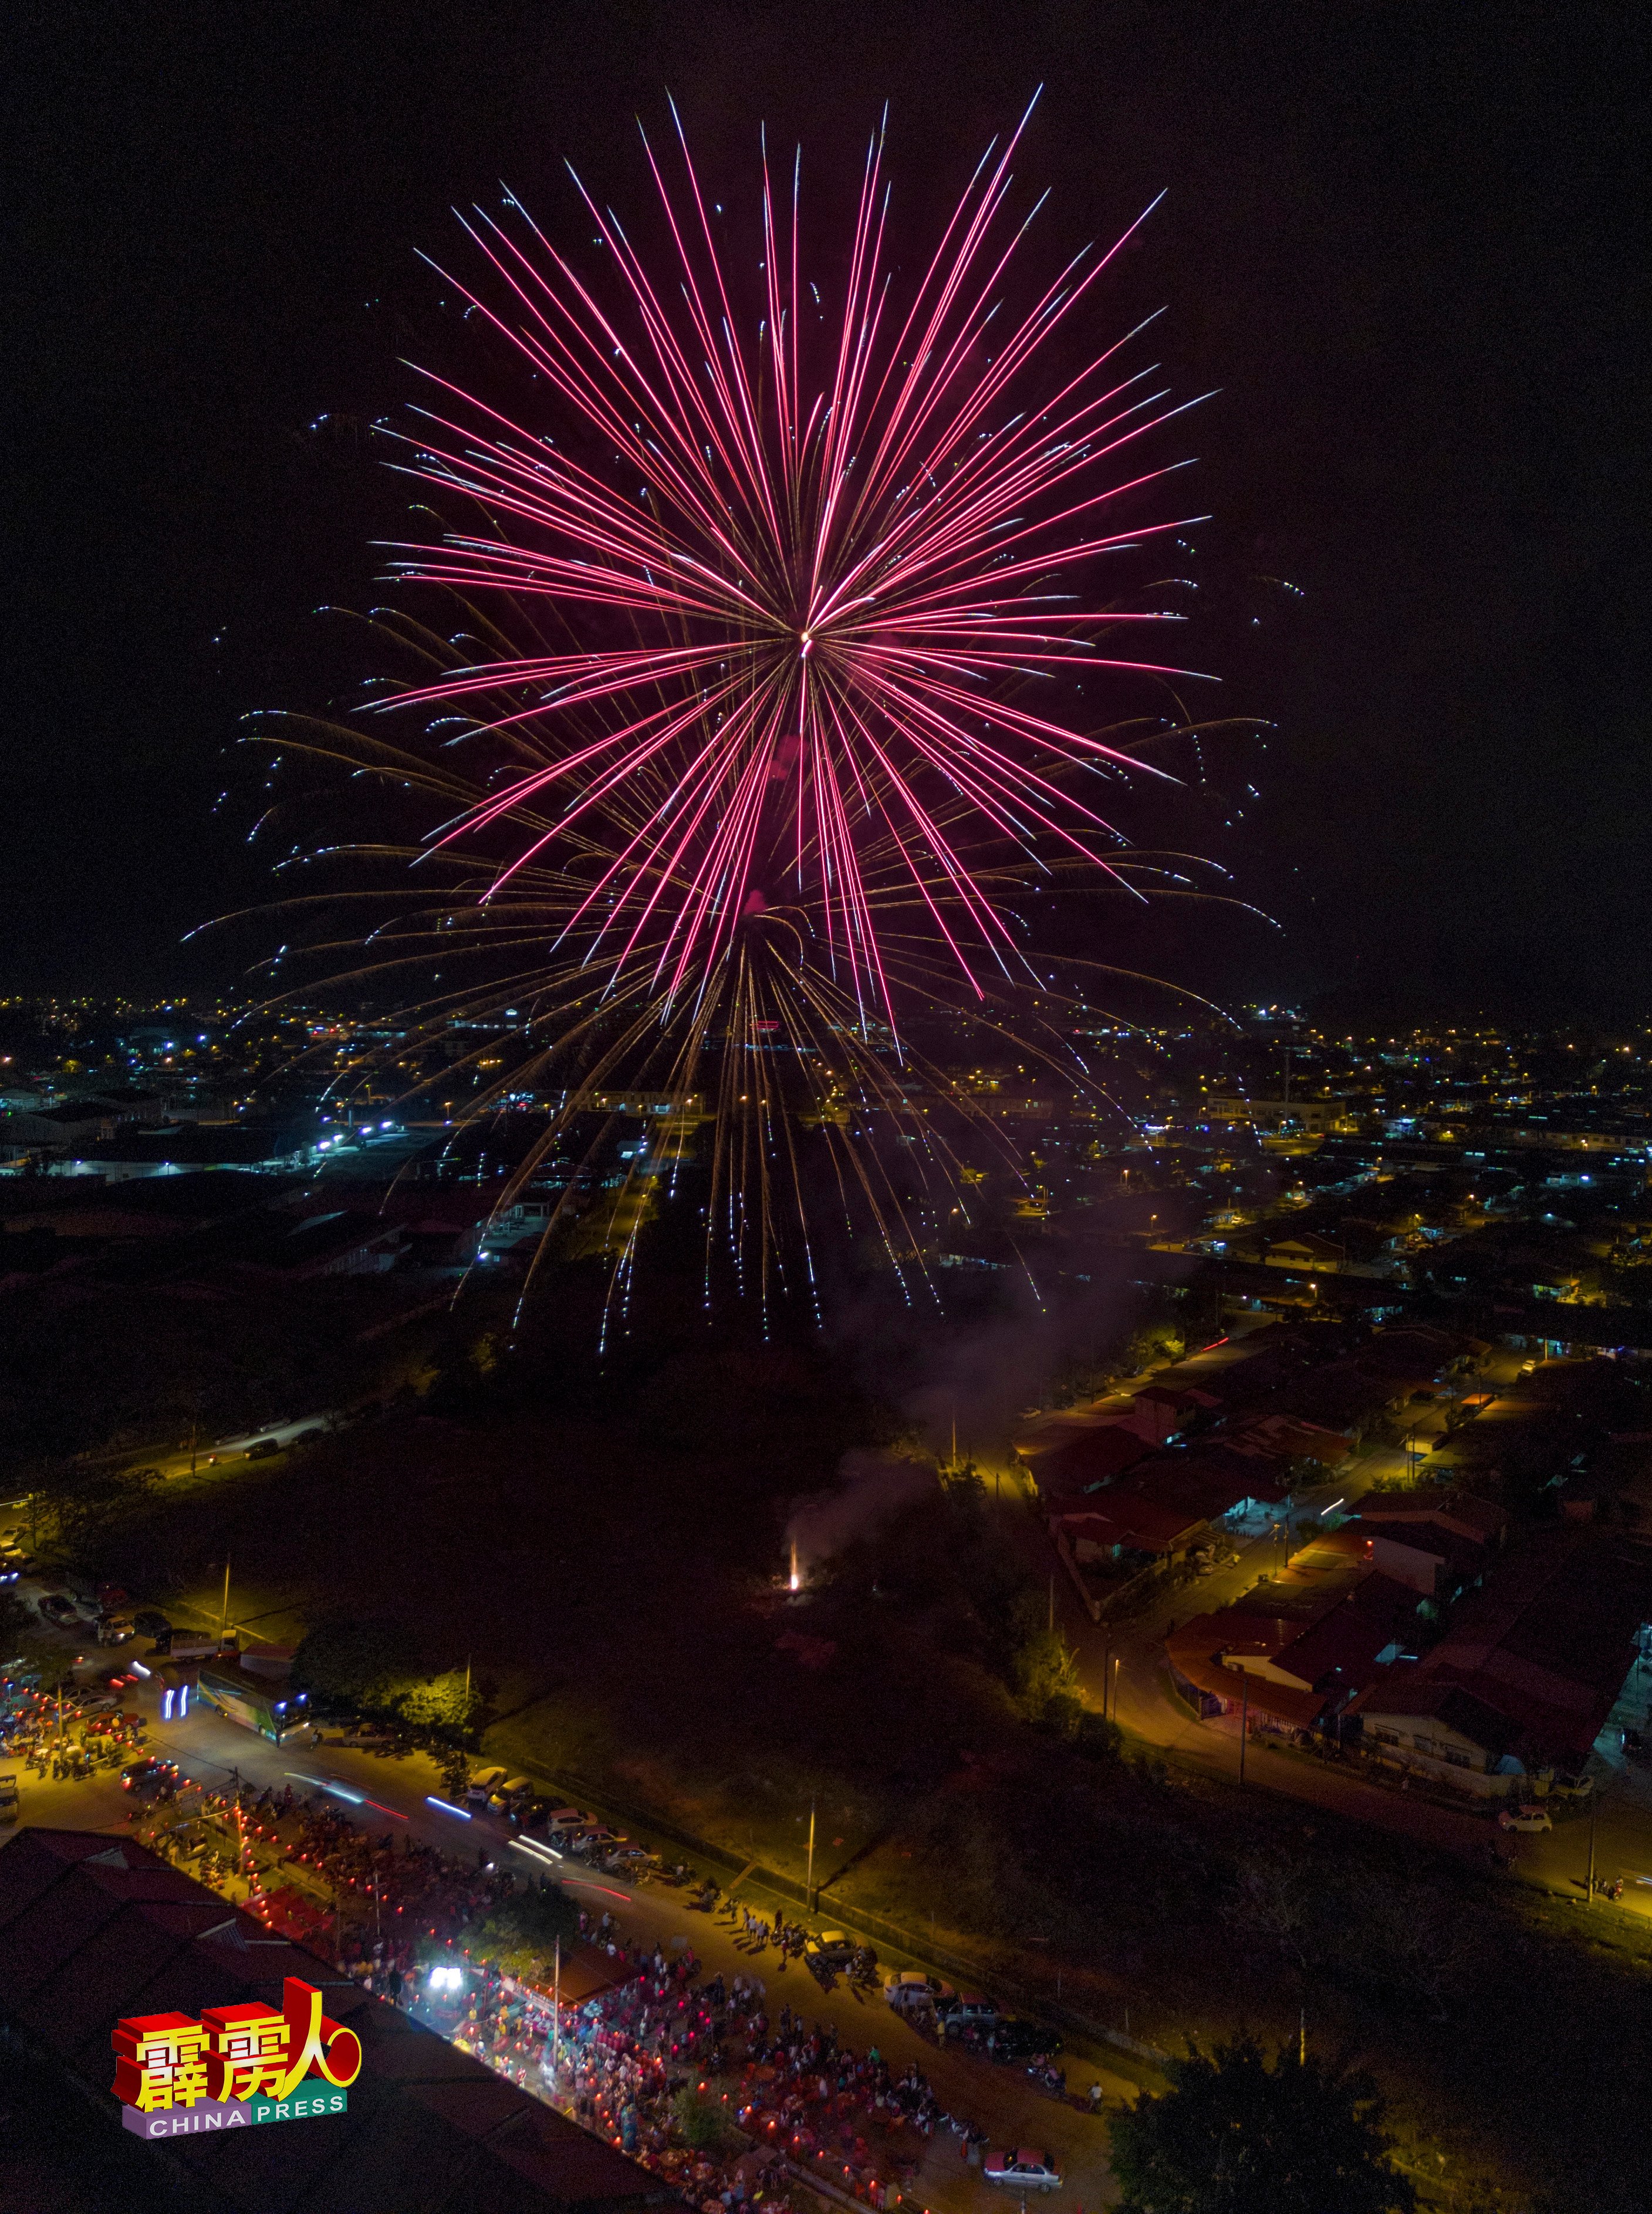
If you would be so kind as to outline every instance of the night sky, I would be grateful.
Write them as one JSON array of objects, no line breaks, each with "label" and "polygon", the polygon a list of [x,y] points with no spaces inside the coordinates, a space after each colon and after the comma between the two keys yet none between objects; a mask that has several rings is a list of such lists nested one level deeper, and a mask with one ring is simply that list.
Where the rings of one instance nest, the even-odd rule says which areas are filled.
[{"label": "night sky", "polygon": [[[12,6],[3,40],[10,579],[0,989],[195,988],[235,972],[180,938],[205,916],[268,895],[232,743],[248,709],[313,701],[329,664],[311,609],[367,600],[395,490],[358,430],[413,394],[397,355],[429,353],[442,288],[415,255],[456,252],[450,206],[512,187],[549,231],[577,227],[563,157],[624,208],[643,199],[633,117],[663,126],[669,87],[708,174],[749,193],[758,121],[785,147],[801,135],[811,190],[846,190],[885,98],[897,200],[927,244],[935,213],[1042,79],[1048,88],[1019,170],[1053,187],[1049,251],[1113,232],[1169,188],[1097,327],[1109,336],[1139,303],[1169,305],[1159,345],[1180,389],[1221,388],[1181,434],[1215,523],[1204,541],[1227,705],[1279,726],[1251,769],[1262,801],[1219,850],[1284,932],[1234,932],[1205,980],[1221,992],[1331,993],[1406,1007],[1648,1012],[1652,830],[1647,762],[1648,15],[1631,7],[1041,5],[396,5]],[[1257,587],[1261,627],[1236,619],[1257,577],[1289,578],[1300,602]]]}]

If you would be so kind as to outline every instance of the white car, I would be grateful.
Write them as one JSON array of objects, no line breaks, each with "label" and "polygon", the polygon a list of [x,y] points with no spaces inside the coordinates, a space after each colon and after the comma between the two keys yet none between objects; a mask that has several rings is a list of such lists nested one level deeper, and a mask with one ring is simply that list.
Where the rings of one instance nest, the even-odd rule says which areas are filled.
[{"label": "white car", "polygon": [[1497,1817],[1500,1828],[1503,1830],[1530,1833],[1552,1831],[1552,1820],[1545,1810],[1533,1805],[1522,1805],[1518,1807],[1502,1810]]},{"label": "white car", "polygon": [[884,1982],[884,1995],[888,2004],[897,2011],[933,2009],[938,2002],[951,1999],[956,1996],[950,1987],[927,1975],[914,1970],[893,1972]]},{"label": "white car", "polygon": [[966,1994],[944,2004],[941,2009],[945,2015],[949,2034],[971,2026],[985,2029],[993,2027],[1000,2018],[1000,2011],[994,2002],[980,1996]]},{"label": "white car", "polygon": [[1023,2190],[1052,2190],[1059,2188],[1062,2180],[1051,2156],[1039,2150],[1022,2148],[988,2161],[982,2171],[987,2181]]}]

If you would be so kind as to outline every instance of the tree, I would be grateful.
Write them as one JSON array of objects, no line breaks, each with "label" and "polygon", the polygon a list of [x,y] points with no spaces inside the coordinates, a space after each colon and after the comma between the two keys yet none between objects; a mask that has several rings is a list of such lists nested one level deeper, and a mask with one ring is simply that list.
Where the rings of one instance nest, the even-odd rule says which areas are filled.
[{"label": "tree", "polygon": [[112,1527],[131,1513],[154,1490],[160,1479],[153,1468],[125,1469],[59,1463],[39,1487],[49,1500],[59,1540],[71,1553],[85,1556]]},{"label": "tree", "polygon": [[1112,2124],[1112,2164],[1123,2189],[1123,2214],[1413,2214],[1413,2186],[1392,2168],[1382,2104],[1372,2079],[1282,2050],[1270,2064],[1257,2040],[1246,2033],[1205,2054],[1195,2047],[1169,2067],[1173,2088],[1161,2097],[1142,2097]]},{"label": "tree", "polygon": [[456,1669],[405,1689],[395,1702],[401,1718],[413,1728],[463,1733],[473,1729],[486,1704],[480,1686],[473,1685],[467,1670]]},{"label": "tree", "polygon": [[357,1704],[390,1705],[419,1672],[419,1654],[415,1642],[402,1625],[390,1619],[334,1617],[319,1624],[302,1639],[295,1655],[293,1673],[297,1683],[324,1697]]},{"label": "tree", "polygon": [[707,2096],[685,2086],[672,2101],[673,2119],[684,2144],[693,2150],[715,2151],[722,2145],[727,2136],[727,2125],[719,2105]]},{"label": "tree", "polygon": [[1166,1319],[1157,1319],[1140,1324],[1131,1334],[1126,1344],[1124,1359],[1131,1373],[1140,1373],[1158,1360],[1178,1361],[1185,1353],[1185,1339],[1179,1323]]},{"label": "tree", "polygon": [[0,1590],[0,1667],[37,1681],[55,1682],[62,1673],[64,1656],[60,1647],[46,1633],[33,1606],[11,1590]]},{"label": "tree", "polygon": [[1077,1675],[1076,1656],[1062,1631],[1049,1621],[1049,1604],[1043,1593],[1029,1585],[1018,1591],[1008,1609],[1007,1661],[1010,1681],[1031,1719],[1043,1719],[1053,1701],[1063,1697],[1072,1702],[1068,1713],[1074,1728],[1079,1706],[1074,1695]]},{"label": "tree", "polygon": [[547,1883],[523,1893],[517,1893],[496,1905],[472,1938],[471,1948],[477,1957],[494,1963],[505,1972],[519,1976],[541,1976],[548,1974],[558,1940],[570,1944],[578,1933],[579,1910],[560,1884]]}]

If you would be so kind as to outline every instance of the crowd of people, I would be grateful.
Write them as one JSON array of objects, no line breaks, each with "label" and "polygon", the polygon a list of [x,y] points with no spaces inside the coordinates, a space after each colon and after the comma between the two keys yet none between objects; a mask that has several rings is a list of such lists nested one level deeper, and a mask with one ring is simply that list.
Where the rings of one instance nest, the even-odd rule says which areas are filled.
[{"label": "crowd of people", "polygon": [[[580,1911],[566,1956],[585,1991],[595,1972],[603,1986],[578,2003],[555,2004],[549,1962],[533,1979],[511,1974],[478,1955],[480,1926],[506,1898],[537,1879],[419,1843],[405,1831],[376,1833],[352,1822],[323,1796],[248,1787],[213,1791],[166,1775],[132,1815],[139,1838],[248,1903],[269,1925],[326,1954],[384,2000],[403,2006],[503,2074],[665,2177],[707,2214],[786,2214],[788,2162],[877,2208],[889,2205],[940,2130],[952,2133],[961,2160],[978,2160],[986,2132],[945,2111],[918,2067],[893,2067],[875,2044],[860,2052],[783,2001],[771,2017],[767,1983],[756,1972],[706,1977],[691,1948],[627,1942],[609,1915]],[[804,1932],[736,1907],[725,1909],[748,1956],[777,1951],[780,1968],[804,1950]]]},{"label": "crowd of people", "polygon": [[[961,2160],[978,2160],[986,2132],[945,2111],[916,2064],[896,2070],[874,2045],[862,2053],[843,2043],[830,2023],[809,2022],[784,2002],[771,2020],[763,1979],[743,1974],[704,1979],[691,1949],[676,1957],[620,1942],[606,1917],[581,1917],[592,1941],[609,1957],[615,1980],[609,1988],[556,2017],[548,1992],[468,1960],[463,1974],[463,2012],[451,2032],[461,2044],[676,2183],[707,2214],[759,2205],[774,2209],[794,2168],[816,2176],[878,2208],[892,2203],[902,2181],[920,2166],[938,2129],[953,2134]],[[447,2011],[438,1980],[436,1996],[416,1992],[412,2003],[440,2025]]]},{"label": "crowd of people", "polygon": [[398,1997],[423,1948],[482,1917],[512,1888],[511,1875],[491,1866],[481,1850],[471,1860],[421,1844],[404,1830],[375,1833],[345,1819],[325,1796],[239,1784],[217,1790],[164,1776],[132,1815],[140,1839],[205,1880],[243,1894],[249,1908],[274,1930],[341,1960],[382,1996]]},{"label": "crowd of people", "polygon": [[119,1766],[140,1749],[146,1724],[143,1716],[91,1707],[91,1694],[76,1685],[60,1691],[46,1691],[28,1679],[0,1678],[0,1758],[20,1762],[28,1773],[43,1781],[91,1777],[102,1769]]}]

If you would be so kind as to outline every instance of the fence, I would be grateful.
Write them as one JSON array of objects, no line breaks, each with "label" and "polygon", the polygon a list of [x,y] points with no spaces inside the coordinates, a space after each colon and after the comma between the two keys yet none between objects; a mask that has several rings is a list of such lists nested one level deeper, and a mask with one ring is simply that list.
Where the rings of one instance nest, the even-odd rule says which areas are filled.
[{"label": "fence", "polygon": [[[847,1906],[833,1901],[832,1919],[847,1933],[889,1948],[915,1967],[939,1972],[973,1987],[988,1983],[1000,1994],[1063,2033],[1104,2044],[1159,2069],[1172,2058],[1163,2048],[1112,2027],[971,1957],[951,1951],[861,1905]],[[546,1771],[523,1760],[520,1769],[535,1782],[607,1815],[670,1841],[731,1876],[728,1889],[756,1890],[819,1917],[821,1897],[831,1890],[835,1877],[816,1886],[812,1904],[801,1883],[677,1827],[651,1811],[631,1806],[569,1772]]]}]

